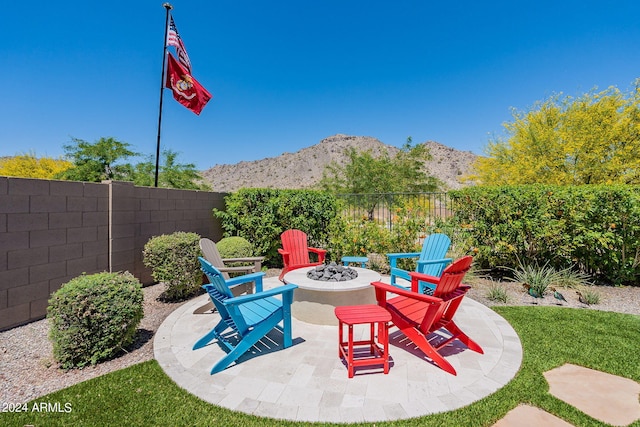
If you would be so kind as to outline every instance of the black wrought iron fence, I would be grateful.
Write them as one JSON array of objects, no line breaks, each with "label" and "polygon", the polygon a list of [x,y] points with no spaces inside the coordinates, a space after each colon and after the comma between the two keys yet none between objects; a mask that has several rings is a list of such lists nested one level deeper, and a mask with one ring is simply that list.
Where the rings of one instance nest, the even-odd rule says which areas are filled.
[{"label": "black wrought iron fence", "polygon": [[452,215],[452,201],[446,192],[437,193],[391,193],[369,194],[344,194],[337,196],[345,202],[344,214],[348,219],[377,221],[392,229],[395,222],[400,214],[409,214],[416,217],[423,217],[426,223],[431,223],[437,218],[443,219]]}]

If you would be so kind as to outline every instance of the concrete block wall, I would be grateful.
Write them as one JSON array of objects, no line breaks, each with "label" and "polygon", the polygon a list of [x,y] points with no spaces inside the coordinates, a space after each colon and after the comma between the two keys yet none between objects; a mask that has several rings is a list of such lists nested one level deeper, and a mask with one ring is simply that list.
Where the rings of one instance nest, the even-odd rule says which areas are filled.
[{"label": "concrete block wall", "polygon": [[142,263],[142,249],[150,237],[179,231],[191,231],[218,241],[222,236],[220,224],[212,216],[212,208],[224,209],[224,193],[138,187],[130,183],[116,182],[91,183],[0,177],[0,330],[44,318],[49,296],[70,279],[84,273],[89,274],[102,271],[130,271],[145,284],[153,283],[150,272]]},{"label": "concrete block wall", "polygon": [[0,330],[9,327],[44,317],[50,294],[60,288],[62,284],[84,272],[91,273],[108,270],[108,186],[100,184],[0,177]]},{"label": "concrete block wall", "polygon": [[110,249],[110,264],[112,271],[130,271],[145,284],[153,283],[150,270],[143,265],[142,253],[144,246],[151,237],[181,231],[193,232],[216,241],[222,239],[222,230],[219,221],[213,218],[212,208],[224,209],[224,193],[218,193],[146,187],[137,187],[125,182],[114,182],[110,186],[111,190]]}]

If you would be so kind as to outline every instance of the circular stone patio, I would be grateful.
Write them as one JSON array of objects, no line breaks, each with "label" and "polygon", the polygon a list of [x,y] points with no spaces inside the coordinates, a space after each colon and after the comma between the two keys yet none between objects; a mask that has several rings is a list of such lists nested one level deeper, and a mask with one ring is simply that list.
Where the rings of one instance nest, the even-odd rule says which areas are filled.
[{"label": "circular stone patio", "polygon": [[[282,349],[282,334],[275,330],[229,368],[215,375],[209,375],[210,368],[225,352],[215,343],[195,351],[191,349],[194,342],[216,325],[219,318],[217,314],[194,314],[195,310],[207,301],[207,294],[182,304],[161,325],[154,339],[155,358],[170,378],[187,391],[212,404],[258,416],[289,420],[351,423],[404,419],[458,409],[493,393],[510,381],[518,371],[522,358],[522,349],[519,338],[507,321],[488,308],[468,298],[464,299],[456,315],[456,323],[483,348],[485,354],[474,353],[456,340],[441,351],[458,372],[457,376],[446,373],[432,363],[395,328],[390,328],[390,372],[385,376],[380,369],[357,369],[354,378],[348,379],[346,365],[338,358],[337,327],[308,323],[292,318],[293,347]],[[263,285],[267,289],[282,284],[275,278],[268,278]],[[364,332],[363,328],[356,330],[356,337]]]}]

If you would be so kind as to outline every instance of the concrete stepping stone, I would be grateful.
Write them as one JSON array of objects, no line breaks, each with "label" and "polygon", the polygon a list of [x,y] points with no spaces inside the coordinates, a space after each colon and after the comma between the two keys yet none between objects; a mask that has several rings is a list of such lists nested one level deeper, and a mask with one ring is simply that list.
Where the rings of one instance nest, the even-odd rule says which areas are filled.
[{"label": "concrete stepping stone", "polygon": [[520,405],[510,411],[501,419],[492,426],[495,427],[537,427],[541,426],[550,427],[573,427],[573,425],[539,408],[527,405]]},{"label": "concrete stepping stone", "polygon": [[636,420],[640,419],[640,384],[630,379],[571,364],[566,364],[557,368],[548,371],[543,374],[549,384],[551,394],[561,400],[577,408],[586,414],[596,419],[615,426],[627,426]]}]

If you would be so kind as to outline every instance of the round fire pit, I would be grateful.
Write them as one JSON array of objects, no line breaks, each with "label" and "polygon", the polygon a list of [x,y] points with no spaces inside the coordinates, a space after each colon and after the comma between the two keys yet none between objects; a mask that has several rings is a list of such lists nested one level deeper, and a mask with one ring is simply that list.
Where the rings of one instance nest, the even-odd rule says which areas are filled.
[{"label": "round fire pit", "polygon": [[309,279],[327,282],[341,282],[355,279],[358,277],[358,273],[355,269],[336,264],[335,262],[331,262],[330,264],[317,266],[307,272],[307,276]]},{"label": "round fire pit", "polygon": [[287,272],[282,279],[286,283],[295,284],[299,287],[294,291],[293,303],[291,308],[292,314],[296,319],[309,323],[324,325],[338,325],[334,312],[335,307],[347,305],[376,304],[374,287],[370,286],[371,282],[380,280],[380,274],[371,270],[355,267],[349,267],[357,272],[357,278],[343,281],[323,281],[311,279],[306,275],[317,267],[306,267]]}]

